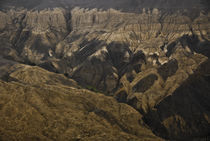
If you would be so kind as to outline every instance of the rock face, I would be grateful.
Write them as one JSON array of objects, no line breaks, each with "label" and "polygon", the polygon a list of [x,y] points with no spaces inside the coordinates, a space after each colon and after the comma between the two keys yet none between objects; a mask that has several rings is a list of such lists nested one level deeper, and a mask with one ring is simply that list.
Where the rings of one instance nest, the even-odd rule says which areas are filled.
[{"label": "rock face", "polygon": [[[186,7],[186,0],[175,3],[171,2],[168,4],[161,1],[153,2],[153,7],[149,2],[139,1],[135,1],[129,6],[129,1],[125,0],[118,3],[117,0],[111,8],[107,1],[103,9],[99,9],[103,3],[102,1],[95,2],[91,5],[84,6],[82,2],[78,1],[56,1],[61,4],[52,3],[56,5],[65,4],[72,8],[52,8],[56,6],[44,5],[42,1],[32,4],[32,9],[26,6],[27,9],[23,8],[7,9],[14,4],[14,2],[8,3],[4,2],[3,7],[7,7],[0,11],[0,31],[0,51],[1,60],[5,61],[6,67],[19,63],[40,67],[52,72],[60,73],[66,75],[61,78],[46,75],[39,71],[37,72],[29,69],[24,73],[16,67],[15,72],[9,75],[5,67],[0,68],[4,72],[0,76],[4,81],[17,81],[21,83],[33,85],[40,85],[39,82],[44,83],[58,83],[63,85],[70,84],[66,77],[73,79],[82,87],[111,96],[121,102],[128,104],[136,109],[143,117],[144,122],[152,129],[155,134],[163,138],[174,140],[185,140],[202,139],[209,135],[209,124],[210,111],[208,102],[206,102],[209,98],[209,70],[208,65],[210,53],[210,24],[209,22],[210,16],[208,8],[199,3],[193,1]],[[31,75],[31,80],[24,80],[25,75]],[[141,11],[131,10],[134,6],[141,9]],[[119,4],[120,8],[116,8],[115,5]],[[190,4],[192,7],[199,6],[196,8],[189,8]],[[41,78],[37,79],[39,73]],[[81,8],[86,6],[90,8]],[[203,4],[207,2],[202,1]]]}]

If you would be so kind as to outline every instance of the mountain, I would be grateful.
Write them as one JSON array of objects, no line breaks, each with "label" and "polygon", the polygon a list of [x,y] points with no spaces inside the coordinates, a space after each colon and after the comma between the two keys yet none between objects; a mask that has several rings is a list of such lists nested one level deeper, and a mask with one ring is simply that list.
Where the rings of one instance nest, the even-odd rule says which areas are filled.
[{"label": "mountain", "polygon": [[0,103],[1,106],[0,111],[1,116],[0,119],[0,139],[4,141],[19,140],[33,140],[31,141],[40,140],[48,141],[57,140],[63,141],[64,140],[136,140],[159,141],[163,140],[154,135],[144,124],[141,114],[131,107],[125,104],[121,104],[111,97],[107,97],[102,94],[89,91],[81,88],[72,80],[67,78],[63,75],[49,72],[36,66],[29,66],[20,64],[5,60],[1,60],[1,63],[7,62],[11,66],[0,65],[0,70],[4,70],[8,69],[2,80],[0,80],[0,91],[1,89],[0,98],[1,98]]},{"label": "mountain", "polygon": [[[124,140],[175,140],[179,141],[192,140],[204,140],[209,138],[210,124],[210,107],[209,103],[210,77],[209,61],[210,53],[210,18],[208,1],[194,1],[184,0],[180,1],[166,0],[115,0],[104,1],[100,0],[42,0],[36,1],[12,0],[2,1],[0,3],[0,90],[0,96],[2,100],[0,104],[1,120],[3,121],[0,130],[0,140]],[[18,130],[24,128],[25,130]]]}]

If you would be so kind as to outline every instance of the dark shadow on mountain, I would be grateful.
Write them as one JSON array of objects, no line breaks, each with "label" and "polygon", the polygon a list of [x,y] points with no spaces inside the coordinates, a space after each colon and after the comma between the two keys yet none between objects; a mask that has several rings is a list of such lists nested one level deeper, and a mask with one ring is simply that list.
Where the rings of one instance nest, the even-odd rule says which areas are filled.
[{"label": "dark shadow on mountain", "polygon": [[44,44],[42,40],[42,37],[39,35],[38,35],[33,42],[30,48],[32,51],[35,51],[41,54],[44,54],[49,56],[48,53],[51,47],[47,45]]},{"label": "dark shadow on mountain", "polygon": [[183,47],[188,46],[189,46],[190,50],[193,52],[199,53],[204,55],[208,57],[210,57],[210,42],[206,39],[204,38],[202,34],[201,33],[201,37],[202,37],[204,41],[200,41],[198,37],[198,36],[193,34],[192,36],[186,35],[182,36],[179,40],[181,43]]},{"label": "dark shadow on mountain", "polygon": [[203,41],[201,41],[197,35],[193,34],[194,35],[184,35],[180,38],[179,38],[175,41],[171,43],[167,46],[167,50],[168,50],[166,54],[167,57],[169,57],[175,52],[177,48],[176,46],[179,42],[181,44],[183,48],[188,47],[191,51],[193,53],[195,52],[203,55],[208,57],[209,59],[210,55],[210,42],[201,35],[201,36],[203,39]]},{"label": "dark shadow on mountain", "polygon": [[154,86],[153,85],[158,78],[155,74],[151,74],[147,76],[139,81],[133,88],[133,92],[140,92],[144,93],[145,92],[149,89],[152,87],[150,86]]},{"label": "dark shadow on mountain", "polygon": [[[115,42],[110,43],[107,47],[108,53],[109,51],[109,56],[113,64],[119,71],[119,72],[128,65],[128,64],[130,60],[130,56],[131,52],[129,48],[129,45],[125,43]],[[126,54],[129,55],[127,58]]]},{"label": "dark shadow on mountain", "polygon": [[144,117],[145,122],[151,127],[156,134],[164,138],[174,140],[179,140],[181,141],[194,139],[205,138],[209,136],[210,126],[208,119],[210,115],[210,102],[209,104],[210,98],[210,59],[201,64],[193,75],[190,76],[186,81],[182,83],[180,87],[175,90],[174,93],[163,100],[157,105],[155,106],[155,110],[152,110],[147,114]]},{"label": "dark shadow on mountain", "polygon": [[79,51],[75,53],[75,57],[82,62],[86,60],[88,56],[89,57],[90,56],[105,45],[104,41],[99,40],[95,39],[89,41],[86,39],[84,39],[82,43],[78,46],[80,47]]},{"label": "dark shadow on mountain", "polygon": [[168,62],[164,64],[158,68],[158,72],[163,79],[163,80],[167,80],[167,78],[175,74],[178,69],[178,61],[175,59],[173,59]]},{"label": "dark shadow on mountain", "polygon": [[47,70],[51,72],[53,72],[57,73],[59,71],[57,70],[56,69],[53,65],[52,62],[48,61],[47,61],[43,63],[38,65],[38,66]]}]

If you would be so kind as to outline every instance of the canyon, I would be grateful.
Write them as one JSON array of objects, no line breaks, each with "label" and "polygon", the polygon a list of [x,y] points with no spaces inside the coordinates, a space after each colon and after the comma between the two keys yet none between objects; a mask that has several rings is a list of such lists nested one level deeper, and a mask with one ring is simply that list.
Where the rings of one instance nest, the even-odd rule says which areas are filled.
[{"label": "canyon", "polygon": [[201,3],[197,1],[160,1],[130,1],[126,0],[114,2],[110,0],[106,2],[90,0],[86,1],[69,1],[65,0],[55,1],[51,0],[31,2],[19,1],[20,5],[15,1],[0,2],[0,99],[0,111],[1,115],[0,120],[0,140],[146,140],[150,141],[165,140],[203,140],[208,138],[210,134],[210,92],[210,25],[209,21],[210,17],[208,1]]}]

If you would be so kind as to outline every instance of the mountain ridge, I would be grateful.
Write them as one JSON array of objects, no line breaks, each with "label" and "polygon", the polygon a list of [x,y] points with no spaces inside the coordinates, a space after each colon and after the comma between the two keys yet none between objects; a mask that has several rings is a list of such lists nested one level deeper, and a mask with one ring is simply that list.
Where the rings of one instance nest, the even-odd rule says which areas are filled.
[{"label": "mountain ridge", "polygon": [[[102,9],[97,5],[98,8],[84,8],[80,7],[64,8],[59,7],[51,8],[47,8],[44,4],[43,7],[29,9],[23,8],[11,8],[0,11],[0,32],[0,80],[1,78],[0,87],[4,93],[0,92],[0,97],[6,95],[9,97],[16,92],[19,97],[29,95],[36,98],[38,101],[28,101],[30,110],[34,108],[46,118],[49,116],[56,120],[56,115],[52,115],[53,109],[53,104],[59,107],[54,107],[57,111],[62,110],[58,105],[68,106],[73,104],[74,109],[84,112],[86,110],[93,114],[96,120],[87,125],[91,125],[99,119],[104,119],[119,136],[114,137],[114,135],[108,132],[106,133],[111,136],[109,139],[121,139],[121,136],[139,141],[144,135],[139,132],[147,131],[144,127],[149,128],[149,132],[145,133],[145,138],[152,130],[156,135],[154,139],[159,136],[166,140],[168,139],[181,141],[184,140],[202,139],[208,137],[210,111],[208,102],[209,92],[204,90],[209,88],[209,84],[210,30],[209,25],[210,14],[200,9],[195,10],[195,12],[187,11],[183,8],[174,10],[163,10],[156,8],[145,8],[140,12],[113,9],[108,6],[108,9]],[[113,108],[119,107],[111,105],[125,105],[134,107],[137,117],[142,117],[140,122],[144,124],[142,130],[138,127],[134,125],[128,127],[126,120],[124,125],[121,121],[121,116],[113,116],[113,113],[100,109],[111,99],[112,102],[108,108],[111,112]],[[66,128],[61,120],[57,124],[49,119],[44,122],[38,120],[37,123],[42,127],[40,124],[49,122],[52,127],[44,131],[55,139],[60,139],[59,132]],[[82,136],[82,140],[95,139],[95,129],[88,128],[84,128],[90,131],[94,131],[90,133],[86,130],[82,133],[78,132],[76,124],[73,128],[77,131],[69,131],[71,138],[65,133],[65,137],[75,139],[77,135]],[[16,135],[20,132],[9,133],[10,125],[8,120],[8,125],[4,125],[5,130],[0,130],[3,134],[4,140],[7,133]],[[12,114],[5,112],[3,107],[0,102],[0,109],[3,109],[3,115],[11,120]],[[73,96],[77,100],[74,106],[74,100],[61,97],[65,95]],[[76,123],[82,123],[86,122],[75,114],[73,116],[77,118]],[[100,108],[94,109],[96,102],[90,102],[95,101],[99,98],[99,94],[101,99],[98,103]],[[52,131],[53,124],[59,125],[58,132]],[[13,88],[11,95],[4,87],[9,88]],[[18,120],[20,127],[29,120],[22,122]],[[100,131],[106,130],[99,122]],[[17,87],[22,92],[22,96],[18,91],[14,91]],[[56,112],[61,119],[63,117],[62,113]],[[46,136],[46,134],[39,133],[40,137]],[[42,106],[48,110],[41,111]],[[47,97],[45,91],[50,94]],[[51,101],[54,98],[59,101]],[[38,90],[32,93],[37,87]],[[91,138],[87,137],[91,133]],[[51,97],[50,93],[55,94]],[[40,99],[46,100],[40,102]],[[38,106],[36,102],[41,103]],[[17,112],[22,110],[18,108]],[[72,115],[69,112],[68,117]],[[81,116],[85,118],[90,116]],[[6,103],[3,99],[2,103]],[[81,102],[85,102],[81,106]],[[27,134],[32,135],[28,131]]]},{"label": "mountain ridge", "polygon": [[195,0],[180,0],[176,1],[168,0],[121,0],[109,0],[105,1],[101,0],[62,0],[56,1],[58,0],[44,0],[32,1],[24,0],[20,1],[14,0],[4,0],[0,3],[2,8],[11,7],[11,6],[18,7],[22,7],[32,9],[40,9],[56,7],[71,8],[77,7],[86,8],[90,8],[90,9],[94,8],[103,9],[107,9],[111,8],[128,12],[129,11],[133,12],[136,11],[141,12],[143,8],[147,8],[170,9],[199,9],[199,10],[204,8],[205,7],[209,7],[209,6],[205,4],[209,2],[202,0],[199,1]]}]

